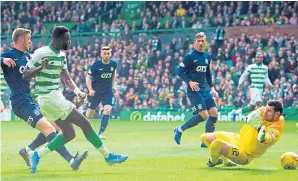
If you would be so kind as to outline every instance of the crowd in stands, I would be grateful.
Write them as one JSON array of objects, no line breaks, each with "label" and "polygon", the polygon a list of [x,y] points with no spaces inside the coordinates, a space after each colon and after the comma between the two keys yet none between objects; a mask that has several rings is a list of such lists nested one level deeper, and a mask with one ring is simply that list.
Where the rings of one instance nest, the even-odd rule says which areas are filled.
[{"label": "crowd in stands", "polygon": [[[193,37],[187,37],[183,34],[179,37],[173,38],[171,42],[165,42],[156,34],[146,42],[142,35],[136,39],[132,39],[132,34],[127,30],[132,29],[121,21],[124,32],[120,33],[118,39],[104,37],[96,39],[94,44],[87,41],[82,45],[75,41],[72,42],[72,46],[67,55],[70,75],[81,90],[88,92],[85,81],[85,75],[90,65],[100,58],[100,46],[109,45],[113,51],[112,59],[118,63],[116,85],[117,92],[115,94],[116,101],[113,109],[113,113],[118,113],[124,108],[142,109],[155,108],[169,110],[183,110],[191,108],[191,104],[186,95],[187,85],[177,75],[178,66],[186,53],[193,49]],[[265,87],[263,103],[270,99],[280,99],[286,107],[298,106],[298,65],[298,38],[291,35],[283,34],[267,34],[266,36],[242,34],[241,38],[212,38],[208,45],[207,51],[211,54],[212,60],[211,66],[213,83],[220,97],[216,102],[218,106],[233,106],[238,108],[249,103],[250,99],[249,91],[250,87],[249,81],[245,81],[240,91],[237,91],[238,82],[241,75],[247,66],[255,61],[255,53],[263,50],[264,58],[264,63],[269,69],[269,77],[274,86],[273,88]],[[196,16],[202,16],[220,13],[220,18],[231,15],[236,18],[230,22],[235,23],[238,15],[249,14],[247,21],[251,22],[248,26],[253,25],[250,15],[257,13],[261,16],[267,12],[271,13],[275,25],[281,16],[289,20],[283,22],[295,22],[292,17],[297,16],[292,12],[298,8],[298,2],[248,2],[244,9],[245,2],[236,2],[232,3],[218,2],[147,2],[145,16],[159,17],[164,16],[176,16],[180,18],[184,16],[193,16],[191,12]],[[56,17],[56,22],[62,15],[54,11],[68,11],[72,14],[77,13],[81,20],[83,13],[89,18],[101,13],[97,10],[87,16],[88,8],[107,8],[120,7],[122,3],[114,2],[79,2],[75,5],[69,2],[64,2],[59,6],[50,8],[51,13],[40,18],[42,11],[49,10],[48,6],[60,2],[37,2],[30,8],[27,3],[13,3],[15,5],[8,9],[4,8],[2,14],[9,15],[5,21],[13,23],[20,15],[10,16],[12,12],[16,14],[17,5],[22,4],[26,16],[32,13],[36,13],[33,19],[37,17],[38,21],[32,21],[34,28],[39,22],[40,26],[44,20],[49,21],[50,14]],[[81,110],[86,109],[86,102],[82,104],[78,103],[74,94],[69,89],[64,89],[64,95],[79,106]],[[8,91],[1,97],[5,105],[9,107]],[[1,49],[1,53],[10,47],[4,44]],[[163,11],[150,11],[164,6]],[[38,44],[33,50],[43,45]],[[203,12],[197,11],[201,9],[205,10]],[[34,80],[32,85],[34,93]],[[201,23],[205,25],[206,21]]]},{"label": "crowd in stands", "polygon": [[[128,27],[131,31],[138,30],[181,28],[192,28],[196,29],[204,27],[215,26],[227,27],[236,26],[268,25],[275,24],[279,25],[284,24],[297,24],[298,20],[297,14],[298,10],[298,2],[280,2],[274,1],[264,2],[260,1],[224,2],[187,1],[149,2],[145,2],[144,8]],[[126,21],[123,15],[123,6],[124,2],[110,1],[84,1],[78,2],[64,1],[24,2],[1,2],[1,22],[2,26],[1,29],[2,34],[11,34],[14,28],[20,27],[32,29],[33,34],[43,34],[52,32],[44,26],[47,23],[72,22],[76,23],[72,30],[76,32],[96,32],[123,31],[126,25]],[[100,16],[102,21],[97,21]]]},{"label": "crowd in stands", "polygon": [[[105,38],[101,39],[97,39],[94,45],[87,42],[82,47],[74,41],[71,48],[67,53],[68,62],[70,75],[81,90],[88,92],[85,81],[85,75],[90,65],[100,57],[100,47],[106,45],[112,47],[113,51],[113,55],[112,59],[118,63],[116,84],[117,93],[115,94],[116,102],[114,106],[114,112],[119,112],[123,107],[138,109],[152,108],[176,110],[184,110],[192,107],[186,96],[187,85],[177,75],[177,71],[180,63],[183,59],[184,55],[193,48],[191,37],[185,37],[173,38],[172,42],[162,42],[156,35],[146,43],[141,35],[137,41],[116,40],[112,39],[109,41]],[[207,51],[211,54],[212,60],[211,66],[213,83],[221,98],[217,100],[217,106],[231,106],[240,107],[249,103],[250,97],[249,91],[250,87],[249,81],[245,81],[243,85],[240,85],[241,90],[237,91],[238,83],[240,76],[248,65],[254,62],[256,51],[264,51],[264,63],[269,67],[269,77],[275,88],[265,87],[263,103],[270,99],[278,99],[282,101],[286,107],[298,106],[298,95],[297,86],[292,86],[298,83],[297,74],[298,76],[298,41],[294,36],[282,35],[279,34],[273,35],[268,34],[264,38],[259,35],[253,36],[246,36],[242,34],[241,38],[235,38],[225,39],[222,45],[218,45],[213,38],[209,44]],[[65,89],[64,94],[67,98],[80,106],[80,109],[86,109],[86,102],[82,105],[78,104],[75,96],[70,90]],[[4,45],[1,52],[7,49],[8,45]],[[7,100],[3,102],[7,106]],[[123,39],[126,37],[122,34]],[[3,95],[8,97],[8,94]]]}]

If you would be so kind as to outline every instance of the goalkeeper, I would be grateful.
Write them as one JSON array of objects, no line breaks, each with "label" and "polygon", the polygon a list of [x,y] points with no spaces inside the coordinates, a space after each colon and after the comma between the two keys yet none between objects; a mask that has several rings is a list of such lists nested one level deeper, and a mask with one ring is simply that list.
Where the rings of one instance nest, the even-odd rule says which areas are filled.
[{"label": "goalkeeper", "polygon": [[249,114],[246,118],[247,124],[244,124],[240,130],[240,133],[238,134],[230,132],[222,132],[206,133],[201,135],[201,140],[206,144],[209,149],[210,154],[210,158],[207,162],[207,164],[210,168],[221,164],[225,161],[229,159],[237,164],[242,165],[246,165],[250,163],[254,158],[258,158],[262,156],[266,151],[270,147],[278,141],[283,131],[284,125],[284,117],[280,114],[282,114],[283,108],[282,104],[276,100],[268,101],[266,107],[261,107],[254,111]]}]

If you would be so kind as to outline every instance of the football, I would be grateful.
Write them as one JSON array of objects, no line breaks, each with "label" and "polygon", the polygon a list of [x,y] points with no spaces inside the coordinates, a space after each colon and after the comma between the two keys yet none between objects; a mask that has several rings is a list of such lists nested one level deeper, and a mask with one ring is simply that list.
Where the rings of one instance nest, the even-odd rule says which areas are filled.
[{"label": "football", "polygon": [[282,167],[287,170],[293,170],[297,168],[298,160],[298,155],[296,153],[292,152],[287,152],[282,155],[280,160],[281,162]]}]

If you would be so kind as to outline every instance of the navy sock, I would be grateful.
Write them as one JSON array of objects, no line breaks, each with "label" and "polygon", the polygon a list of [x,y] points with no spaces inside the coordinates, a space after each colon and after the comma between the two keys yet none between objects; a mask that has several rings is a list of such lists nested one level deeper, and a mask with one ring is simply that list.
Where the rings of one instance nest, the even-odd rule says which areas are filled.
[{"label": "navy sock", "polygon": [[215,124],[217,120],[217,117],[209,116],[209,117],[206,123],[206,131],[205,129],[206,133],[214,132],[215,128]]},{"label": "navy sock", "polygon": [[195,115],[193,116],[181,126],[181,128],[183,131],[190,128],[195,126],[199,123],[205,120],[203,118],[202,116],[198,114],[199,115]]},{"label": "navy sock", "polygon": [[28,145],[29,148],[34,151],[35,149],[47,142],[47,140],[45,136],[41,133],[39,133],[37,137],[33,140],[31,144]]},{"label": "navy sock", "polygon": [[[65,146],[63,146],[55,150],[56,151],[68,162],[70,162],[73,157],[70,153]],[[54,133],[52,133],[46,137],[47,141],[49,142],[53,140],[56,136],[58,134]]]},{"label": "navy sock", "polygon": [[101,125],[99,133],[100,134],[104,132],[108,124],[109,119],[109,115],[105,115],[104,113],[102,120],[101,121]]}]

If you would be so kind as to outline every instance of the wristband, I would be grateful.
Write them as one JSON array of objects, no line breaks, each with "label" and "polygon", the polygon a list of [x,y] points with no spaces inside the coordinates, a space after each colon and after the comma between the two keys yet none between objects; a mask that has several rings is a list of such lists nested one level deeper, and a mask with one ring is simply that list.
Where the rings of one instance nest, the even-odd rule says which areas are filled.
[{"label": "wristband", "polygon": [[81,92],[81,90],[77,87],[76,87],[73,92],[77,95],[79,95],[77,94]]}]

